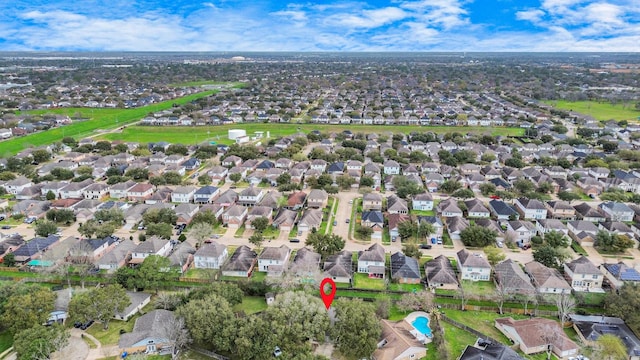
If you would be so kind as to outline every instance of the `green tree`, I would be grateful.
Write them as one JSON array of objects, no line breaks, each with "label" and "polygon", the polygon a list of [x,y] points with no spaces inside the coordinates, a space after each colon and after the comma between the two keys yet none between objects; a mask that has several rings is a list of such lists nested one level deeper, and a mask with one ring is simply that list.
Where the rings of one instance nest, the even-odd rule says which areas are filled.
[{"label": "green tree", "polygon": [[237,335],[233,341],[234,354],[240,359],[253,360],[261,360],[269,358],[273,356],[272,354],[276,346],[278,346],[280,339],[278,339],[273,329],[273,325],[260,316],[239,317],[236,322]]},{"label": "green tree", "polygon": [[362,176],[360,180],[360,187],[372,187],[374,184],[374,179],[368,176]]},{"label": "green tree", "polygon": [[551,246],[547,245],[543,245],[534,251],[533,256],[534,260],[548,267],[560,268],[565,258],[565,255],[557,249]]},{"label": "green tree", "polygon": [[264,241],[265,240],[261,232],[256,232],[249,237],[248,241],[252,244],[259,248],[261,247],[261,245]]},{"label": "green tree", "polygon": [[571,202],[575,200],[579,200],[581,198],[580,195],[577,194],[569,191],[560,191],[558,194],[558,198],[561,200]]},{"label": "green tree", "polygon": [[53,308],[56,296],[49,288],[41,287],[30,287],[29,293],[17,293],[9,297],[3,308],[3,313],[0,318],[10,332],[14,334],[35,326],[40,326],[47,321]]},{"label": "green tree", "polygon": [[265,217],[257,217],[251,221],[251,226],[254,228],[255,232],[262,234],[265,231],[269,224],[269,220]]},{"label": "green tree", "polygon": [[157,255],[150,255],[143,261],[138,270],[136,278],[138,288],[153,288],[157,294],[159,286],[171,277],[171,273],[169,271],[171,265],[169,258]]},{"label": "green tree", "polygon": [[91,177],[93,173],[93,168],[89,166],[81,166],[76,169],[76,174],[80,176],[87,176]]},{"label": "green tree", "polygon": [[46,237],[57,232],[57,225],[54,223],[50,221],[46,220],[42,220],[37,223],[35,230],[35,233],[37,236]]},{"label": "green tree", "polygon": [[158,236],[164,239],[170,239],[172,235],[172,230],[173,230],[172,226],[168,223],[149,223],[145,226],[147,227],[146,232],[146,236]]},{"label": "green tree", "polygon": [[322,255],[323,258],[329,255],[337,253],[343,250],[345,245],[345,240],[341,237],[337,235],[333,234],[321,234],[316,232],[308,235],[306,242],[306,245],[313,247],[316,252]]},{"label": "green tree", "polygon": [[56,196],[54,192],[50,190],[49,190],[46,195],[46,200],[51,201],[55,200],[56,198]]},{"label": "green tree", "polygon": [[141,168],[135,167],[134,168],[130,168],[126,171],[124,175],[135,180],[145,180],[149,179],[149,170],[145,168]]},{"label": "green tree", "polygon": [[192,226],[199,223],[204,223],[212,225],[215,225],[218,221],[215,215],[212,211],[207,209],[207,210],[200,211],[194,215],[191,222]]},{"label": "green tree", "polygon": [[487,182],[480,185],[479,188],[483,196],[488,196],[495,193],[496,189],[496,186],[492,183]]},{"label": "green tree", "polygon": [[40,164],[49,161],[51,158],[51,153],[48,151],[43,149],[39,149],[31,152],[31,156],[33,157],[33,161],[36,163]]},{"label": "green tree", "polygon": [[366,303],[359,299],[352,299],[340,298],[334,302],[336,317],[335,324],[333,328],[333,339],[338,350],[344,355],[350,358],[368,358],[376,348],[382,329],[380,322],[375,313],[375,306],[371,303]]},{"label": "green tree", "polygon": [[487,261],[493,266],[494,266],[504,260],[505,260],[506,256],[500,249],[494,246],[487,246],[482,249],[487,257]]},{"label": "green tree", "polygon": [[491,229],[475,225],[471,225],[465,229],[460,233],[460,237],[465,246],[476,247],[484,247],[495,244],[497,233]]},{"label": "green tree", "polygon": [[243,292],[237,284],[228,282],[214,282],[204,287],[200,287],[196,289],[193,289],[189,292],[188,297],[189,301],[194,300],[202,300],[213,294],[223,297],[231,306],[233,306],[241,303],[244,296]]},{"label": "green tree", "polygon": [[413,243],[407,243],[403,245],[402,253],[403,252],[406,256],[418,259],[422,256],[422,255],[419,248],[417,244]]},{"label": "green tree", "polygon": [[46,214],[47,220],[57,223],[64,223],[69,224],[75,221],[75,215],[73,210],[67,209],[50,209]]},{"label": "green tree", "polygon": [[229,175],[229,180],[230,180],[235,183],[239,182],[242,178],[242,174],[238,173],[234,173]]},{"label": "green tree", "polygon": [[3,257],[2,262],[5,266],[9,267],[13,267],[16,265],[15,254],[11,253],[8,253]]},{"label": "green tree", "polygon": [[79,233],[86,238],[91,238],[95,234],[98,229],[98,225],[96,221],[89,220],[89,221],[79,225],[78,230]]},{"label": "green tree", "polygon": [[206,240],[211,236],[213,232],[213,228],[210,224],[203,222],[199,222],[193,225],[192,225],[189,231],[189,235],[196,240],[196,246],[199,248],[203,243]]},{"label": "green tree", "polygon": [[201,185],[210,185],[212,182],[211,178],[207,175],[205,174],[198,176],[198,183]]},{"label": "green tree", "polygon": [[474,198],[475,198],[475,193],[470,189],[459,189],[452,194],[452,197],[465,199]]},{"label": "green tree", "polygon": [[160,209],[154,208],[155,209],[150,209],[146,211],[143,215],[143,220],[145,224],[156,223],[163,223],[171,225],[175,225],[177,221],[178,217],[173,209],[165,208]]},{"label": "green tree", "polygon": [[640,284],[630,283],[625,283],[623,286],[615,291],[608,292],[605,298],[604,305],[607,314],[625,319],[625,323],[636,333],[640,333]]},{"label": "green tree", "polygon": [[13,172],[9,171],[3,171],[1,172],[0,173],[0,181],[8,181],[13,180],[17,177],[16,176]]},{"label": "green tree", "polygon": [[170,171],[163,173],[162,176],[167,184],[170,185],[180,185],[182,182],[182,177],[178,172],[174,171]]},{"label": "green tree", "polygon": [[99,287],[93,288],[87,291],[74,294],[69,303],[69,312],[73,320],[83,322],[94,320],[102,323],[104,331],[108,329],[110,320],[118,313],[123,311],[126,307],[130,305],[130,299],[127,295],[125,289],[119,284],[113,284],[103,287]]},{"label": "green tree", "polygon": [[568,239],[563,233],[555,231],[551,231],[549,232],[544,234],[544,242],[549,246],[556,248],[565,248],[569,246],[569,242]]},{"label": "green tree", "polygon": [[446,180],[439,186],[440,190],[448,194],[451,194],[460,189],[461,189],[462,185],[458,181],[454,180]]},{"label": "green tree", "polygon": [[61,168],[55,168],[49,173],[53,176],[58,180],[68,180],[72,179],[75,175],[74,175],[73,171],[67,169]]},{"label": "green tree", "polygon": [[607,360],[624,360],[628,359],[627,349],[624,344],[620,338],[612,334],[602,334],[596,341],[596,353],[598,359]]},{"label": "green tree", "polygon": [[94,213],[94,219],[100,223],[103,222],[112,222],[118,224],[122,224],[124,221],[124,215],[123,211],[117,208],[110,208],[112,209],[99,210]]},{"label": "green tree", "polygon": [[62,349],[67,345],[70,334],[62,325],[56,324],[48,327],[42,326],[36,326],[26,329],[15,334],[13,346],[17,354],[17,360],[49,359],[51,354]]},{"label": "green tree", "polygon": [[336,178],[336,182],[338,185],[342,190],[346,190],[350,189],[352,185],[356,183],[355,179],[350,176],[346,175],[341,175]]},{"label": "green tree", "polygon": [[417,225],[414,223],[410,221],[404,221],[398,225],[398,233],[400,237],[403,241],[417,234]]},{"label": "green tree", "polygon": [[228,302],[222,297],[216,294],[210,294],[202,299],[192,299],[186,304],[178,308],[176,315],[183,317],[191,335],[196,342],[204,344],[211,344],[216,351],[227,352],[233,349],[233,342],[235,335],[236,322],[235,315]]},{"label": "green tree", "polygon": [[167,156],[168,155],[179,154],[185,156],[188,154],[188,149],[185,145],[179,144],[170,144],[166,151]]}]

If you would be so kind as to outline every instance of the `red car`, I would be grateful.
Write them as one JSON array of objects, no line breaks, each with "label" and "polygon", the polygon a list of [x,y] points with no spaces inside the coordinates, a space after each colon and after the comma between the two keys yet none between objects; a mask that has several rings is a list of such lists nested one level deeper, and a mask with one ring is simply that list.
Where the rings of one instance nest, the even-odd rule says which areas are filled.
[{"label": "red car", "polygon": [[500,197],[496,195],[491,195],[490,198],[493,199],[500,199]]}]

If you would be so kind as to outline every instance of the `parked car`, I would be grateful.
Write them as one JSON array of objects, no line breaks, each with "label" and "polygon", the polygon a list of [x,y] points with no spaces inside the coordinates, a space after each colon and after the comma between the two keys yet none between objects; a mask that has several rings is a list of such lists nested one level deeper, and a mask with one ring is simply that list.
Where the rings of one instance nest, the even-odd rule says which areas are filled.
[{"label": "parked car", "polygon": [[428,250],[432,248],[432,245],[430,244],[422,243],[424,244],[420,244],[420,248],[422,249],[426,249]]},{"label": "parked car", "polygon": [[8,230],[6,229],[11,229],[11,226],[9,225],[4,225],[3,224],[2,229]]},{"label": "parked car", "polygon": [[346,219],[346,222],[347,224],[350,223],[350,219]]},{"label": "parked car", "polygon": [[333,226],[337,226],[337,221],[334,220],[333,222]]},{"label": "parked car", "polygon": [[289,239],[289,242],[294,243],[299,243],[300,241],[300,240],[296,238],[291,238],[293,239]]}]

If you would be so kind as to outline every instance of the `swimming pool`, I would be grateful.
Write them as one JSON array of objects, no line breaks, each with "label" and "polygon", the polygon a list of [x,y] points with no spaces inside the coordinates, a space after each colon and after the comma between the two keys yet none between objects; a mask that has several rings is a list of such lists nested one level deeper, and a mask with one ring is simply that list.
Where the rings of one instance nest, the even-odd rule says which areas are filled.
[{"label": "swimming pool", "polygon": [[429,324],[429,320],[427,317],[423,316],[419,316],[411,323],[414,328],[423,334],[428,337],[432,337],[432,333],[430,328],[428,324]]}]

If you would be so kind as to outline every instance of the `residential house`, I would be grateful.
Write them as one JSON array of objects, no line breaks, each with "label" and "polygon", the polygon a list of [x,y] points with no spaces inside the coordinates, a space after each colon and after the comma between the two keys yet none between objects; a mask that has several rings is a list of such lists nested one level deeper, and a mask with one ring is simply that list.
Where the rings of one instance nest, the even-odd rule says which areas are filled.
[{"label": "residential house", "polygon": [[507,318],[499,318],[495,320],[495,326],[508,338],[518,345],[520,350],[527,355],[545,352],[550,346],[553,353],[560,358],[565,358],[577,354],[580,349],[578,345],[569,338],[562,329],[559,323],[554,320],[542,318],[535,318],[519,320],[515,320],[511,317]]},{"label": "residential house", "polygon": [[211,179],[212,185],[214,186],[218,186],[221,182],[225,180],[228,174],[228,168],[226,168],[222,166],[213,166],[207,173],[207,174]]},{"label": "residential house", "polygon": [[6,188],[7,193],[11,194],[16,195],[23,191],[24,189],[32,186],[34,184],[29,179],[23,176],[19,176],[14,179],[7,181],[4,185],[5,190]]},{"label": "residential house", "polygon": [[262,188],[255,187],[251,186],[240,192],[238,200],[238,204],[249,207],[254,206],[261,201],[265,194]]},{"label": "residential house", "polygon": [[600,270],[584,256],[580,256],[579,258],[564,264],[564,273],[565,277],[575,291],[588,292],[603,292],[602,285],[604,276]]},{"label": "residential house", "polygon": [[387,216],[387,217],[389,232],[389,234],[392,240],[396,239],[399,235],[399,228],[400,224],[411,219],[410,218],[409,216],[404,214],[391,214]]},{"label": "residential house", "polygon": [[144,201],[152,195],[154,190],[154,186],[150,184],[146,183],[138,183],[129,189],[127,193],[127,199],[130,201],[138,201],[136,202]]},{"label": "residential house", "polygon": [[48,182],[42,186],[40,190],[43,198],[46,198],[46,195],[50,192],[51,192],[55,195],[55,199],[59,199],[60,197],[60,193],[61,189],[68,185],[68,182]]},{"label": "residential house", "polygon": [[407,256],[401,252],[393,253],[390,258],[391,263],[390,266],[390,271],[392,280],[399,283],[408,284],[419,284],[421,279],[420,268],[418,261],[415,258]]},{"label": "residential house", "polygon": [[574,207],[569,204],[571,203],[564,201],[549,201],[545,204],[548,211],[548,218],[552,219],[569,220],[576,220],[576,211]]},{"label": "residential house", "polygon": [[386,175],[399,175],[400,173],[400,166],[397,161],[391,160],[386,160],[383,164],[383,173]]},{"label": "residential house", "polygon": [[382,206],[383,200],[381,195],[376,193],[366,193],[363,195],[362,206],[363,211],[376,210],[382,210]]},{"label": "residential house", "polygon": [[425,272],[427,284],[430,288],[437,288],[454,290],[458,288],[458,279],[455,271],[449,259],[443,255],[439,255],[439,256],[425,263]]},{"label": "residential house", "polygon": [[306,203],[307,198],[307,194],[305,192],[301,191],[295,191],[297,192],[292,192],[287,198],[286,208],[292,210],[298,210],[303,208],[305,203]]},{"label": "residential house", "polygon": [[577,219],[596,223],[599,222],[605,221],[604,215],[597,210],[592,207],[587,203],[583,201],[583,203],[575,205],[574,208],[576,211]]},{"label": "residential house", "polygon": [[390,214],[408,214],[409,212],[407,202],[396,195],[392,193],[387,199],[387,212]]},{"label": "residential house", "polygon": [[237,166],[240,166],[242,163],[242,158],[239,157],[235,155],[231,155],[224,158],[221,163],[222,166],[230,168]]},{"label": "residential house", "polygon": [[357,273],[366,273],[371,278],[377,278],[384,279],[386,270],[385,263],[385,253],[384,249],[380,244],[376,243],[367,249],[358,253],[358,258]]},{"label": "residential house", "polygon": [[323,189],[312,189],[307,197],[307,206],[310,208],[323,208],[327,206],[328,200],[328,193]]},{"label": "residential house", "polygon": [[221,194],[218,198],[213,201],[213,204],[217,204],[223,207],[223,208],[227,208],[237,203],[238,198],[238,194],[234,191],[230,189]]},{"label": "residential house", "polygon": [[517,220],[513,221],[507,221],[507,232],[509,235],[516,243],[519,247],[530,243],[532,237],[536,235],[536,226],[532,223],[528,221],[524,220]]},{"label": "residential house", "polygon": [[128,181],[121,183],[115,184],[110,186],[110,197],[112,198],[119,199],[126,198],[128,195],[129,190],[137,184],[136,182],[132,180],[128,180]]},{"label": "residential house", "polygon": [[28,263],[32,260],[40,258],[44,252],[45,252],[57,243],[61,239],[57,236],[53,235],[49,235],[48,237],[37,237],[23,244],[12,252],[14,256],[16,263],[20,264],[24,264]]},{"label": "residential house", "polygon": [[455,217],[462,217],[463,213],[457,204],[456,200],[453,198],[449,198],[442,201],[437,205],[436,210],[437,208],[437,213],[446,218]]},{"label": "residential house", "polygon": [[632,222],[635,214],[635,212],[628,205],[618,202],[608,201],[600,204],[598,208],[602,212],[605,217],[611,221]]},{"label": "residential house", "polygon": [[629,360],[640,360],[640,340],[630,328],[626,325],[624,320],[620,318],[600,316],[586,316],[572,314],[570,319],[581,341],[587,346],[593,347],[597,346],[597,341],[599,337],[606,334],[615,336],[621,340],[626,349]]},{"label": "residential house", "polygon": [[248,210],[246,207],[239,205],[232,205],[224,212],[222,216],[222,220],[223,224],[226,224],[229,228],[236,229],[240,228],[243,224],[248,214]]},{"label": "residential house", "polygon": [[611,287],[613,290],[618,289],[626,283],[633,284],[640,284],[640,274],[635,268],[631,267],[621,261],[617,263],[607,263],[603,264],[600,268],[604,272],[605,280]]},{"label": "residential house", "polygon": [[433,228],[433,233],[429,234],[432,240],[442,240],[444,226],[442,222],[439,217],[435,216],[423,216],[419,215],[416,220],[418,224],[418,226],[422,226],[426,224],[430,224]]},{"label": "residential house", "polygon": [[84,190],[93,183],[93,179],[87,179],[80,182],[74,182],[70,183],[66,186],[60,190],[60,199],[84,199]]},{"label": "residential house", "polygon": [[363,211],[361,221],[361,226],[368,227],[372,228],[373,232],[371,236],[372,239],[382,239],[382,233],[384,226],[384,219],[383,215],[381,211],[373,211]]},{"label": "residential house", "polygon": [[257,260],[257,254],[247,246],[243,245],[236,249],[236,250],[226,263],[222,267],[222,275],[227,276],[242,277],[246,278],[250,277]]},{"label": "residential house", "polygon": [[[633,240],[635,239],[635,234],[633,230],[626,224],[622,222],[616,221],[606,221],[598,224],[598,229],[603,230],[609,233],[618,235],[625,236]],[[634,246],[635,247],[638,245]]]},{"label": "residential house", "polygon": [[168,257],[170,261],[170,267],[179,270],[180,274],[184,275],[187,270],[192,266],[194,255],[196,250],[189,242],[185,241],[180,243],[174,247],[171,253]]},{"label": "residential house", "polygon": [[208,185],[202,187],[194,192],[193,199],[194,203],[211,203],[220,195],[220,191],[218,187]]},{"label": "residential house", "polygon": [[499,221],[519,220],[520,214],[510,205],[501,200],[492,199],[489,203],[489,209],[492,215]]},{"label": "residential house", "polygon": [[131,264],[138,265],[144,262],[147,257],[152,255],[156,255],[165,257],[168,256],[173,247],[169,240],[162,239],[154,235],[153,237],[146,239],[146,241],[139,243],[136,248],[132,251],[131,260],[128,262]]},{"label": "residential house", "polygon": [[434,203],[433,198],[431,194],[427,192],[415,195],[412,199],[412,209],[420,211],[429,211],[433,209]]},{"label": "residential house", "polygon": [[483,346],[478,345],[478,346],[467,345],[463,352],[457,360],[525,360],[513,350],[505,345],[493,343],[490,343]]},{"label": "residential house", "polygon": [[382,324],[382,333],[378,345],[371,358],[378,360],[403,360],[420,359],[426,357],[427,350],[424,344],[420,341],[412,334],[413,328],[408,322],[404,321],[392,322],[388,320],[381,320]]},{"label": "residential house", "polygon": [[562,276],[557,269],[547,267],[539,262],[533,261],[525,264],[525,271],[531,279],[537,291],[542,294],[571,294],[571,287]]},{"label": "residential house", "polygon": [[546,219],[547,215],[547,210],[544,204],[540,201],[536,199],[520,198],[515,200],[515,206],[522,218],[527,219]]},{"label": "residential house", "polygon": [[589,246],[593,246],[595,241],[595,237],[599,230],[597,226],[593,222],[581,220],[576,220],[567,222],[568,233],[572,240],[577,241],[582,247]]},{"label": "residential house", "polygon": [[271,225],[283,231],[291,231],[295,225],[298,215],[296,211],[289,210],[282,207],[278,212],[273,221]]},{"label": "residential house", "polygon": [[484,205],[481,200],[477,199],[472,199],[464,201],[467,211],[468,217],[475,218],[490,218],[490,212]]},{"label": "residential house", "polygon": [[499,289],[509,294],[528,295],[535,295],[535,289],[531,282],[530,278],[525,274],[520,265],[511,259],[507,259],[499,263],[494,266],[494,275],[496,283]]},{"label": "residential house", "polygon": [[287,267],[291,251],[292,250],[285,245],[281,245],[280,247],[265,247],[258,257],[258,271],[263,272],[267,272],[269,276],[276,275],[281,275],[282,273]]},{"label": "residential house", "polygon": [[460,233],[470,226],[469,222],[466,218],[460,217],[450,217],[452,218],[447,218],[446,223],[447,231],[451,239],[456,240],[461,240]]},{"label": "residential house", "polygon": [[175,318],[173,312],[162,309],[158,309],[149,312],[136,319],[135,324],[132,331],[122,334],[118,342],[119,352],[124,353],[154,353],[164,350],[168,350],[171,354],[173,351],[172,346],[164,332],[165,324],[173,323]]},{"label": "residential house", "polygon": [[489,281],[491,274],[491,266],[487,260],[479,253],[472,253],[464,249],[456,252],[458,270],[461,280],[484,281]]},{"label": "residential house", "polygon": [[267,219],[270,225],[272,219],[273,209],[267,206],[254,206],[249,210],[246,221],[246,227],[250,229],[254,229],[252,223],[256,218],[260,218],[262,217]]},{"label": "residential house", "polygon": [[568,229],[561,220],[554,219],[541,219],[536,222],[536,232],[542,236],[550,232],[556,232],[560,233],[565,236],[568,236]]},{"label": "residential house", "polygon": [[196,192],[198,188],[194,186],[177,186],[171,194],[171,202],[180,203],[188,203],[192,201]]},{"label": "residential house", "polygon": [[149,303],[151,299],[151,294],[143,292],[126,291],[126,294],[130,301],[129,305],[122,311],[120,311],[115,314],[114,318],[123,321],[127,321]]},{"label": "residential house", "polygon": [[323,214],[322,210],[318,209],[307,209],[303,214],[298,224],[298,230],[303,232],[310,231],[314,228],[319,229],[322,222]]},{"label": "residential house", "polygon": [[214,241],[209,242],[205,242],[194,254],[194,259],[193,263],[195,268],[200,269],[220,269],[224,263],[228,256],[227,246]]},{"label": "residential house", "polygon": [[319,265],[321,260],[321,255],[305,247],[297,250],[296,255],[291,263],[289,267],[289,272],[301,278],[301,281],[308,281],[314,278],[316,273],[319,269]]},{"label": "residential house", "polygon": [[325,276],[331,278],[334,282],[343,283],[351,283],[353,274],[352,259],[352,253],[348,251],[342,251],[336,254],[328,256],[325,262],[323,267]]},{"label": "residential house", "polygon": [[113,273],[118,269],[126,265],[130,259],[132,253],[136,248],[138,246],[128,239],[124,239],[112,249],[102,256],[96,263],[96,267],[101,270],[105,270],[109,273]]}]

